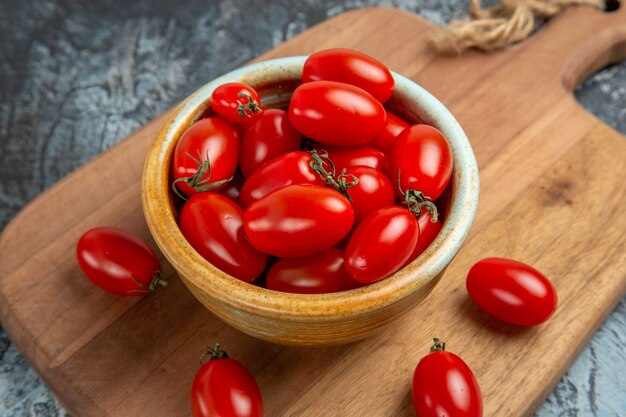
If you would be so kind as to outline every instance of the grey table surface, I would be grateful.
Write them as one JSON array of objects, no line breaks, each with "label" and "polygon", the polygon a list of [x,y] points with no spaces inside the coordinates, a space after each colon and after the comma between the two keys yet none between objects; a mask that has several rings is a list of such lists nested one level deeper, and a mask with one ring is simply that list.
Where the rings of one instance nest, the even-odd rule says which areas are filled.
[{"label": "grey table surface", "polygon": [[[30,200],[77,167],[121,140],[214,77],[235,68],[319,22],[348,10],[368,6],[396,6],[441,24],[468,14],[466,0],[312,0],[293,2],[288,0],[186,1],[137,1],[0,0],[0,229],[4,227]],[[537,417],[590,416],[626,416],[626,301],[624,297],[537,413]],[[18,352],[0,326],[0,416],[68,416],[66,412]],[[626,135],[626,60],[597,73],[576,91],[577,98],[588,110]]]}]

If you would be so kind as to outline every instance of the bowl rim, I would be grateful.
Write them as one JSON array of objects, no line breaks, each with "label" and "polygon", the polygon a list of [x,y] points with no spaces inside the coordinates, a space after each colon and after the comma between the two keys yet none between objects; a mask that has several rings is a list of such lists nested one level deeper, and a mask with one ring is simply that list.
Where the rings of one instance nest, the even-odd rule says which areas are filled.
[{"label": "bowl rim", "polygon": [[392,100],[401,98],[403,107],[419,116],[421,120],[439,129],[446,137],[452,148],[454,166],[449,210],[440,232],[428,249],[409,265],[385,279],[367,286],[347,291],[323,294],[298,294],[274,291],[240,281],[215,267],[199,255],[184,238],[176,222],[170,197],[169,170],[170,157],[176,142],[184,130],[199,117],[207,106],[212,92],[216,87],[226,82],[243,82],[253,86],[280,81],[299,81],[306,56],[292,56],[267,60],[245,66],[218,77],[197,90],[172,111],[148,150],[142,176],[142,203],[145,218],[155,242],[186,284],[191,285],[212,299],[225,303],[239,310],[257,315],[279,317],[290,320],[327,320],[342,316],[357,316],[369,311],[388,307],[405,298],[437,277],[457,253],[468,234],[476,213],[478,203],[479,183],[477,163],[470,143],[462,128],[446,107],[430,93],[414,81],[394,72],[395,87]]}]

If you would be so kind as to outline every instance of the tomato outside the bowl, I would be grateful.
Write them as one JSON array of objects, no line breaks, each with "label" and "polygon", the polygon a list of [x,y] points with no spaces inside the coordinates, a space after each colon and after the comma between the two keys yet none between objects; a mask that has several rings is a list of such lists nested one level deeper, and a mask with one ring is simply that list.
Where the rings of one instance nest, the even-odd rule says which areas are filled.
[{"label": "tomato outside the bowl", "polygon": [[534,268],[522,262],[504,258],[486,258],[476,263],[469,271],[466,282],[467,290],[470,296],[481,308],[500,320],[519,326],[535,326],[548,320],[556,310],[558,302],[557,293],[550,281],[540,272]]}]

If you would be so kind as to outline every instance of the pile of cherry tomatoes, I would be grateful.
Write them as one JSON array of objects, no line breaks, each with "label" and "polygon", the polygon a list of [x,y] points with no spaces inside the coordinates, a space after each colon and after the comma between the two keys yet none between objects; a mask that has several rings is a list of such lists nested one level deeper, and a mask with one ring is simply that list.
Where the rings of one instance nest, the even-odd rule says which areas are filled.
[{"label": "pile of cherry tomatoes", "polygon": [[451,147],[440,131],[426,124],[411,125],[383,107],[394,91],[394,77],[383,64],[360,52],[344,49],[331,49],[312,54],[304,64],[302,82],[293,93],[288,109],[263,109],[258,92],[242,83],[228,83],[218,86],[212,94],[209,111],[185,131],[177,142],[172,161],[173,191],[184,200],[178,223],[183,234],[198,253],[219,269],[243,281],[264,283],[268,289],[298,293],[321,293],[343,291],[382,280],[410,263],[432,242],[440,228],[437,209],[433,202],[440,196],[450,180],[453,165]]},{"label": "pile of cherry tomatoes", "polygon": [[[187,129],[177,143],[172,162],[172,186],[181,203],[179,226],[184,236],[200,255],[228,274],[250,283],[264,282],[268,289],[299,293],[321,293],[343,291],[384,279],[414,260],[428,247],[441,229],[435,202],[449,183],[452,170],[451,148],[442,133],[425,124],[410,125],[383,106],[393,93],[394,80],[387,68],[375,59],[353,50],[333,49],[312,54],[305,63],[301,84],[294,92],[287,110],[262,108],[259,94],[246,84],[226,83],[213,90],[210,112]],[[466,285],[469,296],[484,310],[499,319],[517,326],[534,326],[545,322],[556,310],[557,295],[550,281],[534,268],[520,262],[501,258],[487,258],[476,263],[468,273]],[[166,283],[162,278],[160,262],[149,246],[134,234],[112,227],[101,227],[86,231],[77,244],[77,259],[82,270],[98,286],[117,295],[143,295]],[[412,399],[418,417],[458,416],[482,417],[482,393],[472,370],[461,358],[444,350],[444,343],[435,338],[431,353],[420,360],[413,374]],[[231,358],[217,345],[205,354],[210,359],[199,368],[192,385],[191,406],[194,417],[260,417],[264,414],[261,393],[253,375],[239,362]]]}]

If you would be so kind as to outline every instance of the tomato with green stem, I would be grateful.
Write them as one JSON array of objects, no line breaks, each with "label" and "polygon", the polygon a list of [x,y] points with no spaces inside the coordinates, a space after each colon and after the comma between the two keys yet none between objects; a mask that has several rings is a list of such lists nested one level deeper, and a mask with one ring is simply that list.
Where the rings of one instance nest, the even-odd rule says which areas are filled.
[{"label": "tomato with green stem", "polygon": [[394,205],[394,192],[391,184],[383,172],[377,169],[362,165],[352,166],[338,170],[333,160],[326,151],[318,151],[314,149],[311,153],[311,168],[326,182],[326,186],[340,192],[351,202],[355,215],[355,224],[357,224],[370,213],[385,206]]},{"label": "tomato with green stem", "polygon": [[338,174],[342,169],[357,166],[366,166],[385,171],[386,165],[386,157],[384,153],[377,149],[367,146],[361,146],[345,148],[346,147],[336,147],[320,144],[316,144],[312,147],[320,153],[325,151],[328,157],[333,163]]},{"label": "tomato with green stem", "polygon": [[260,98],[258,92],[253,88],[245,84],[236,82],[231,82],[220,85],[212,92],[210,106],[217,115],[230,122],[236,124],[249,124],[259,116],[263,111],[260,102]]},{"label": "tomato with green stem", "polygon": [[395,190],[398,197],[403,199],[403,190],[418,190],[432,200],[436,200],[444,190],[450,180],[453,166],[452,150],[448,142],[442,133],[433,127],[425,124],[411,126],[400,133],[393,143],[387,156],[387,173],[391,181],[399,180],[399,187]]},{"label": "tomato with green stem", "polygon": [[483,405],[480,387],[470,367],[458,356],[445,350],[445,343],[435,338],[429,354],[420,360],[414,372],[412,388],[412,399],[416,414],[420,417],[483,417]]},{"label": "tomato with green stem", "polygon": [[176,145],[172,159],[173,190],[182,197],[181,193],[188,197],[192,196],[197,192],[220,189],[231,179],[237,168],[239,160],[239,134],[236,128],[229,123],[217,117],[210,117],[198,121],[192,125],[185,131]]},{"label": "tomato with green stem", "polygon": [[142,296],[154,290],[160,285],[164,286],[168,283],[162,279],[160,262],[149,246],[139,237],[125,230],[113,227],[99,227],[90,230],[83,234],[77,243],[76,254],[80,268],[91,281],[102,289],[117,295]]},{"label": "tomato with green stem", "polygon": [[[191,390],[191,405],[193,417],[263,417],[263,407],[262,396],[258,385],[254,377],[246,367],[240,362],[231,358],[216,344],[214,348],[210,348],[203,356],[201,360],[201,366],[194,378]],[[208,362],[202,363],[206,356],[210,357]]]},{"label": "tomato with green stem", "polygon": [[240,190],[239,203],[244,209],[273,191],[288,185],[301,184],[307,184],[322,185],[326,182],[311,168],[311,153],[303,151],[297,151],[284,154],[268,162],[253,172],[245,181]]},{"label": "tomato with green stem", "polygon": [[346,169],[344,175],[353,178],[354,184],[347,189],[355,214],[355,224],[359,224],[367,215],[381,208],[393,205],[395,198],[394,190],[390,182],[382,171],[368,166],[354,166]]}]

